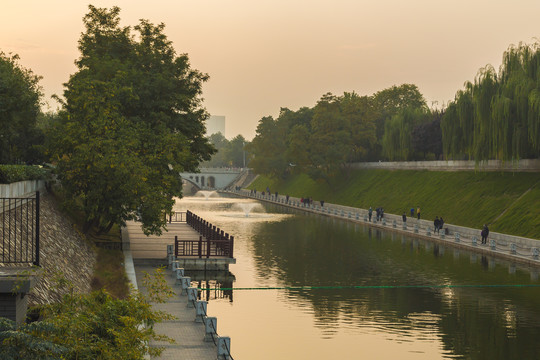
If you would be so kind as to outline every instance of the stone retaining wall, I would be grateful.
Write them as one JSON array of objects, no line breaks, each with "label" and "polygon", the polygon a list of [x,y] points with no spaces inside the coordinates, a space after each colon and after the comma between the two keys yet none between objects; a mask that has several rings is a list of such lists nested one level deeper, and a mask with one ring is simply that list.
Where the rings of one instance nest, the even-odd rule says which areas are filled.
[{"label": "stone retaining wall", "polygon": [[24,197],[29,195],[37,191],[41,191],[45,190],[45,180],[28,180],[26,181],[22,181],[9,184],[0,184],[0,198],[11,198]]},{"label": "stone retaining wall", "polygon": [[[77,232],[73,225],[59,209],[52,195],[41,195],[40,220],[40,263],[42,270],[35,286],[29,294],[29,306],[57,302],[58,302],[71,285],[76,293],[85,293],[90,292],[90,287],[96,256],[94,248],[83,235]],[[69,285],[58,287],[58,278],[63,278]],[[14,264],[0,264],[1,267],[14,268]]]}]

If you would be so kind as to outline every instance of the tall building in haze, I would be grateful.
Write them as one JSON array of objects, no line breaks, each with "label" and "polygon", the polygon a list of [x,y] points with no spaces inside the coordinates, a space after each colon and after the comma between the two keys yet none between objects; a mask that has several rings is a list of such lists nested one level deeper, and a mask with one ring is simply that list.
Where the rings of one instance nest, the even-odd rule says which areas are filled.
[{"label": "tall building in haze", "polygon": [[225,116],[221,116],[211,115],[206,121],[206,135],[208,136],[214,134],[220,131],[222,135],[225,136]]}]

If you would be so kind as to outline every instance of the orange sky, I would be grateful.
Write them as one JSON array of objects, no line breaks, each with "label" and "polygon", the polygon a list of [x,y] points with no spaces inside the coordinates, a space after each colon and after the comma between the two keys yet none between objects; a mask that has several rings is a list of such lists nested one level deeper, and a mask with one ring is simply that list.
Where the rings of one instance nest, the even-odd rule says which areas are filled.
[{"label": "orange sky", "polygon": [[[452,99],[465,81],[473,79],[480,67],[491,64],[498,68],[504,52],[510,44],[533,41],[540,33],[540,1],[464,0],[445,1],[433,0],[335,0],[331,1],[309,0],[251,0],[125,0],[111,1],[92,1],[98,7],[120,6],[123,25],[135,25],[140,18],[166,23],[166,33],[179,53],[188,53],[193,67],[210,75],[210,79],[204,86],[205,105],[210,114],[226,116],[226,137],[231,138],[240,133],[250,140],[254,136],[258,120],[264,116],[278,114],[280,106],[296,110],[302,106],[312,107],[325,92],[341,94],[345,91],[368,95],[393,85],[412,83],[417,85],[429,104],[438,100],[438,107]],[[87,11],[88,2],[79,0],[17,1],[2,0],[0,11],[0,51],[20,54],[21,64],[44,78],[41,83],[47,96],[45,100],[55,109],[56,104],[49,98],[51,94],[61,94],[63,84],[75,70],[73,62],[78,56],[77,41],[82,30],[82,18]]]}]

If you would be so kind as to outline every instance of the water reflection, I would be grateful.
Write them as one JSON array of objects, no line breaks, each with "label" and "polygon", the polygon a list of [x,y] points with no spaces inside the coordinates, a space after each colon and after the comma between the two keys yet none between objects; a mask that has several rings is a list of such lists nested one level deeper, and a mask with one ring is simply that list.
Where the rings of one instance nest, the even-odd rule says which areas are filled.
[{"label": "water reflection", "polygon": [[[220,328],[233,339],[235,346],[234,354],[236,359],[294,359],[336,357],[347,359],[366,358],[432,359],[453,358],[482,359],[535,359],[540,350],[536,340],[540,334],[540,288],[500,288],[494,287],[440,288],[439,285],[486,285],[537,284],[538,272],[491,258],[394,233],[390,233],[322,216],[306,216],[293,210],[265,205],[267,218],[232,218],[227,215],[238,200],[217,199],[211,206],[186,200],[177,205],[188,207],[199,215],[235,235],[237,264],[230,267],[236,278],[235,287],[280,287],[280,290],[235,291],[234,300],[210,295],[209,309],[220,318]],[[426,287],[378,288],[338,288],[353,285],[434,286]],[[300,286],[330,286],[334,288],[303,290],[289,288]],[[268,348],[263,345],[269,342],[281,345]],[[256,329],[251,329],[256,318]]]}]

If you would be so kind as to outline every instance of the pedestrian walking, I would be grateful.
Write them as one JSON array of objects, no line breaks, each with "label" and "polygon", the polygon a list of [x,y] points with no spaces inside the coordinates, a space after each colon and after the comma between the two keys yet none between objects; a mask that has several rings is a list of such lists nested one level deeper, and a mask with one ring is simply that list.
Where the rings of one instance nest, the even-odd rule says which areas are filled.
[{"label": "pedestrian walking", "polygon": [[403,223],[404,224],[406,224],[407,218],[406,213],[403,213],[402,217]]},{"label": "pedestrian walking", "polygon": [[411,207],[410,212],[410,216],[413,217],[414,217],[414,209],[415,208]]},{"label": "pedestrian walking", "polygon": [[420,208],[419,206],[417,209],[417,219],[419,220],[421,215]]},{"label": "pedestrian walking", "polygon": [[489,234],[489,229],[485,223],[481,232],[482,242],[482,244],[486,244],[487,242],[487,238]]},{"label": "pedestrian walking", "polygon": [[440,224],[438,216],[437,215],[434,221],[434,233],[437,232],[438,234],[439,230],[439,226]]},{"label": "pedestrian walking", "polygon": [[371,206],[368,210],[369,223],[370,222],[371,222],[372,217],[372,213],[373,211]]}]

